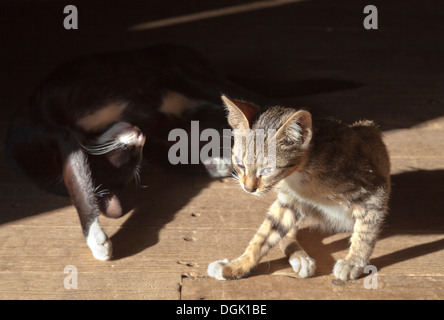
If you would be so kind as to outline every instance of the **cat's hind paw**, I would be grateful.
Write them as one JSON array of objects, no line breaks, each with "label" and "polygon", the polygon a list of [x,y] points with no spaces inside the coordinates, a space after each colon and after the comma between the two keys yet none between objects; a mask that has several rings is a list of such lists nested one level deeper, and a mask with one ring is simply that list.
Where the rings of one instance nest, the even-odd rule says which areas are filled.
[{"label": "cat's hind paw", "polygon": [[106,261],[112,258],[112,244],[111,242],[100,226],[96,219],[90,226],[87,238],[87,243],[95,259],[102,261]]},{"label": "cat's hind paw", "polygon": [[289,259],[289,262],[293,269],[295,273],[297,273],[300,277],[305,278],[311,277],[315,272],[316,268],[316,264],[315,260],[308,256],[294,256]]},{"label": "cat's hind paw", "polygon": [[207,271],[207,274],[211,277],[213,277],[218,280],[228,280],[228,279],[223,277],[223,267],[229,263],[228,259],[223,259],[225,260],[218,260],[213,262],[209,264]]},{"label": "cat's hind paw", "polygon": [[346,260],[341,259],[336,262],[336,263],[333,270],[333,273],[336,278],[344,281],[357,279],[363,272],[364,266],[352,264],[346,261]]}]

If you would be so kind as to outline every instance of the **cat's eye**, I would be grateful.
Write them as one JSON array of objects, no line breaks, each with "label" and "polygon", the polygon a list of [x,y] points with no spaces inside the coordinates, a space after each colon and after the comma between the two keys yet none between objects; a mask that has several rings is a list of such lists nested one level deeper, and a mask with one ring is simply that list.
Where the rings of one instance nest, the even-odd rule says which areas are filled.
[{"label": "cat's eye", "polygon": [[270,167],[266,167],[268,168],[263,168],[258,171],[259,175],[261,176],[268,175],[274,172],[274,168]]},{"label": "cat's eye", "polygon": [[244,168],[245,170],[245,166],[243,162],[236,157],[234,159],[237,166],[243,170]]}]

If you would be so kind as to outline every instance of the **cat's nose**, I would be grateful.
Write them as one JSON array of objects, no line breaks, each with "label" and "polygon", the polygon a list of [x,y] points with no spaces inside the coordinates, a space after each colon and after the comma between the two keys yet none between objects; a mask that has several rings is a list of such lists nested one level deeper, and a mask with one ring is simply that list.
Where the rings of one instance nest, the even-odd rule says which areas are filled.
[{"label": "cat's nose", "polygon": [[135,127],[136,131],[136,140],[139,146],[144,146],[146,139],[146,137],[139,128]]},{"label": "cat's nose", "polygon": [[252,193],[256,191],[257,189],[258,188],[254,188],[245,186],[244,188],[247,192]]}]

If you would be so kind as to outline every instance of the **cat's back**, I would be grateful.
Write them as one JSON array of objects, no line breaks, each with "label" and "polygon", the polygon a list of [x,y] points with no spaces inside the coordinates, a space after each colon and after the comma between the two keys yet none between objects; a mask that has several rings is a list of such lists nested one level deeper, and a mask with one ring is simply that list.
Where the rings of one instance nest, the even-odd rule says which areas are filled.
[{"label": "cat's back", "polygon": [[352,180],[356,183],[368,186],[373,185],[387,185],[389,180],[390,172],[390,163],[387,149],[382,138],[382,133],[375,122],[367,120],[358,121],[350,125],[331,118],[325,119],[313,119],[313,136],[310,148],[310,156],[309,167],[315,170],[328,179],[334,177],[338,180]]},{"label": "cat's back", "polygon": [[350,125],[332,118],[313,119],[313,136],[310,150],[318,155],[343,155],[344,157],[356,155],[357,156],[356,152],[361,152],[363,156],[372,150],[386,153],[386,149],[382,139],[382,134],[379,128],[375,122],[368,120],[364,120],[358,121]]},{"label": "cat's back", "polygon": [[339,120],[330,117],[328,118],[317,118],[313,119],[313,138],[316,143],[330,143],[334,141],[342,143],[347,143],[352,141],[355,139],[361,139],[363,138],[372,140],[375,142],[381,141],[381,132],[378,126],[374,121],[368,120],[363,120],[357,121],[352,124],[346,124]]}]

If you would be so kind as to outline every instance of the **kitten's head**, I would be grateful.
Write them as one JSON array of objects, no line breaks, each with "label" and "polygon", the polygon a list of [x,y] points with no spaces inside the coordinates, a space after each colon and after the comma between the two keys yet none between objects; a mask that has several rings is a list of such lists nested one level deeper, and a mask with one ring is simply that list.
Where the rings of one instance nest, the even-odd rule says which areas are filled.
[{"label": "kitten's head", "polygon": [[308,111],[279,107],[272,107],[261,113],[259,107],[251,103],[231,99],[221,96],[228,112],[228,122],[233,129],[234,143],[232,151],[232,162],[239,182],[245,191],[259,196],[269,190],[284,178],[300,168],[305,161],[312,135],[312,126],[311,115]]}]

